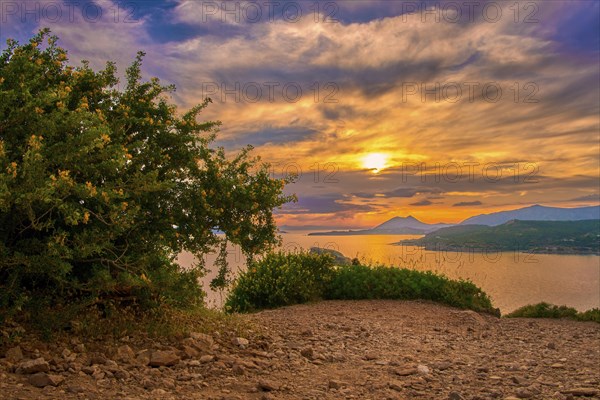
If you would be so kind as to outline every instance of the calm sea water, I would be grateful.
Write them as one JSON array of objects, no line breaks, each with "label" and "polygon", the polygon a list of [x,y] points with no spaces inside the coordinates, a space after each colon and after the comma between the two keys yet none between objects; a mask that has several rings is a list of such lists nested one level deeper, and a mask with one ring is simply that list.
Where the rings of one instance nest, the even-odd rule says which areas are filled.
[{"label": "calm sea water", "polygon": [[[287,233],[283,235],[283,249],[291,251],[313,247],[327,248],[339,251],[348,257],[356,257],[367,263],[391,265],[419,270],[428,270],[443,274],[451,278],[469,279],[490,295],[495,306],[500,308],[503,313],[510,312],[521,306],[544,301],[556,304],[574,307],[580,311],[600,306],[600,257],[591,255],[569,255],[531,254],[506,252],[492,253],[426,251],[413,246],[395,246],[390,244],[401,240],[418,237],[406,235],[324,236],[309,236],[305,233]],[[233,246],[229,250],[228,260],[235,271],[243,270],[244,266],[244,258],[239,250]],[[208,293],[207,300],[210,305],[219,306],[222,302],[223,294],[210,291],[207,284],[215,272],[207,274],[204,284]],[[188,254],[181,254],[178,262],[185,266],[189,265],[195,260]],[[208,255],[205,259],[209,266],[215,260],[215,255]]]}]

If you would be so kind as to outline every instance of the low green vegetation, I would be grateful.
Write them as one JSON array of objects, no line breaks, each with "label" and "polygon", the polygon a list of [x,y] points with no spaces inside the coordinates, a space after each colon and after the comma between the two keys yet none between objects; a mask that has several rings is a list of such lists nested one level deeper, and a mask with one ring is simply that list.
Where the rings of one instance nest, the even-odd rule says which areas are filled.
[{"label": "low green vegetation", "polygon": [[419,239],[403,241],[397,244],[422,246],[429,250],[462,251],[466,250],[487,251],[524,251],[536,253],[575,254],[599,254],[600,220],[564,221],[528,221],[514,220],[498,226],[468,225],[443,228],[429,234]]},{"label": "low green vegetation", "polygon": [[106,303],[101,307],[82,307],[81,304],[38,314],[32,319],[13,321],[0,325],[0,349],[10,347],[28,338],[38,338],[43,340],[56,342],[62,338],[76,337],[88,341],[117,341],[126,336],[140,338],[160,339],[182,338],[187,336],[192,332],[210,333],[217,331],[245,337],[252,334],[252,322],[240,315],[229,315],[217,310],[209,309],[203,306],[196,306],[183,309],[164,304],[153,308],[145,309],[135,306],[125,306],[121,303]]},{"label": "low green vegetation", "polygon": [[330,254],[304,253],[293,253],[287,254],[280,252],[269,254],[261,260],[255,262],[244,272],[237,279],[226,301],[225,310],[232,312],[246,312],[308,302],[322,299],[336,271],[334,265],[334,259]]},{"label": "low green vegetation", "polygon": [[317,255],[309,253],[289,254],[278,253],[270,255],[256,263],[238,278],[226,302],[226,309],[230,312],[247,312],[323,299],[386,299],[409,300],[421,299],[434,301],[452,306],[500,315],[498,311],[494,309],[488,296],[479,288],[469,281],[456,281],[433,273],[381,266],[347,265],[335,265],[332,257],[326,254]]},{"label": "low green vegetation", "polygon": [[512,318],[564,318],[582,321],[592,321],[600,323],[600,309],[596,308],[583,312],[579,312],[575,309],[564,305],[560,306],[550,304],[545,302],[543,302],[536,304],[523,306],[509,314],[505,317]]},{"label": "low green vegetation", "polygon": [[449,279],[444,276],[428,271],[424,272],[407,269],[382,266],[349,265],[338,268],[325,293],[325,297],[329,299],[350,299],[354,300],[365,299],[429,300],[456,307],[495,314],[499,314],[493,307],[490,299],[482,290],[471,282],[462,280],[458,281]]}]

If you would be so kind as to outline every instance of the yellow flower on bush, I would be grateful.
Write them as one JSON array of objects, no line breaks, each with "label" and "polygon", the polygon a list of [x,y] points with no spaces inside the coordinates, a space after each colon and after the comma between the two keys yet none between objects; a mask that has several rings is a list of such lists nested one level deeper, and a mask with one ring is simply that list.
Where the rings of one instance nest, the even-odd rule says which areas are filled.
[{"label": "yellow flower on bush", "polygon": [[35,112],[38,114],[43,114],[44,112],[44,110],[43,109],[39,107],[35,107]]},{"label": "yellow flower on bush", "polygon": [[87,181],[86,183],[86,187],[90,195],[91,196],[95,196],[97,193],[97,191],[95,187],[91,182]]},{"label": "yellow flower on bush", "polygon": [[85,213],[84,211],[84,215],[82,221],[85,224],[87,224],[89,221],[90,214],[87,210]]},{"label": "yellow flower on bush", "polygon": [[7,168],[7,172],[10,176],[11,174],[13,178],[16,178],[17,176],[17,163],[15,162],[11,162]]}]

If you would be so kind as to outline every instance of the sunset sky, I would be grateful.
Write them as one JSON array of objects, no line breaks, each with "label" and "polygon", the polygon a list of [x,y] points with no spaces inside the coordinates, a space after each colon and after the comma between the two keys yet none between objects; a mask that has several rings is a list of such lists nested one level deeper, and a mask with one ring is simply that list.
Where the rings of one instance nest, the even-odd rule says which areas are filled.
[{"label": "sunset sky", "polygon": [[251,143],[264,160],[273,164],[274,177],[297,171],[299,181],[288,188],[300,200],[278,211],[279,224],[334,228],[370,227],[395,216],[412,215],[425,222],[457,222],[472,215],[538,204],[569,207],[599,204],[600,100],[600,1],[411,2],[407,1],[288,1],[272,2],[172,1],[84,2],[0,0],[0,37],[3,49],[8,36],[24,42],[41,27],[49,27],[69,53],[72,64],[87,58],[96,69],[113,59],[122,73],[140,49],[147,53],[143,72],[177,86],[173,99],[183,111],[210,95],[214,102],[202,116],[223,122],[216,144],[233,151]]}]

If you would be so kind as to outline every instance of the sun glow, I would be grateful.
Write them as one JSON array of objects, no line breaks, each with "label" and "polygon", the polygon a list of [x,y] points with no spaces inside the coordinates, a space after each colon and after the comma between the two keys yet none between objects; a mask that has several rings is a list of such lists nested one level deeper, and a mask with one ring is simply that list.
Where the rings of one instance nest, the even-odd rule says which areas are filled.
[{"label": "sun glow", "polygon": [[376,173],[385,168],[387,165],[388,156],[382,153],[370,153],[362,158],[363,167],[373,171],[375,173]]}]

